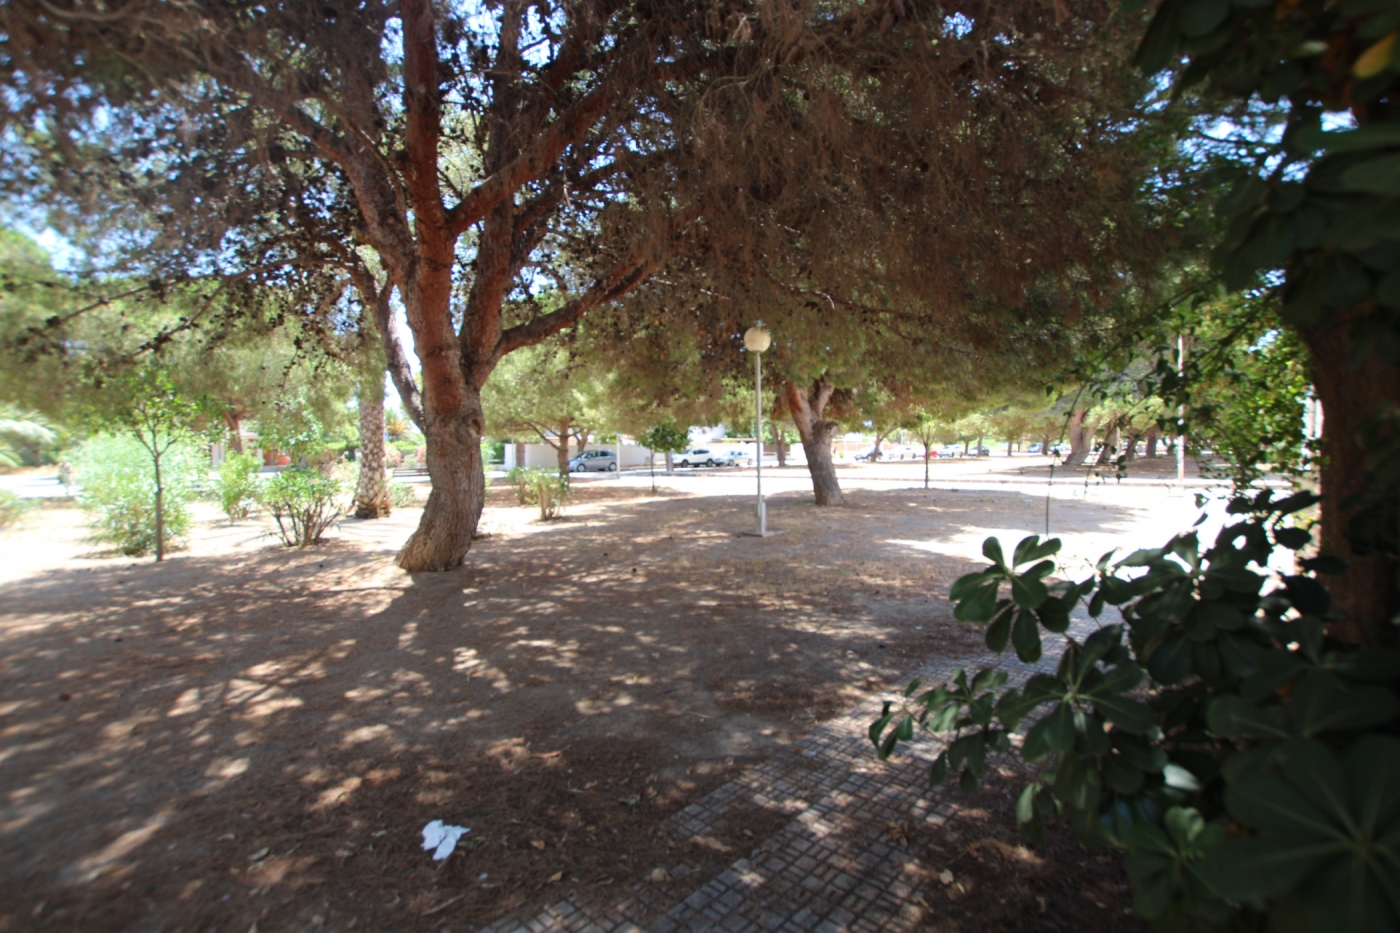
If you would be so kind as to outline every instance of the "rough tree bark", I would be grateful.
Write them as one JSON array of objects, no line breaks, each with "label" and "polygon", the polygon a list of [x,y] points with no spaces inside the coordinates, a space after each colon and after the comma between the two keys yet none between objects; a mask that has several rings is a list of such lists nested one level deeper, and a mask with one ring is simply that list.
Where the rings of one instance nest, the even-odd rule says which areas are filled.
[{"label": "rough tree bark", "polygon": [[223,418],[229,434],[229,449],[236,454],[244,454],[245,450],[241,432],[242,420],[246,413],[243,409],[230,408],[223,410]]},{"label": "rough tree bark", "polygon": [[375,519],[388,517],[392,511],[385,468],[385,454],[384,389],[381,375],[377,380],[372,378],[362,381],[359,390],[360,473],[354,497],[354,517],[362,519]]},{"label": "rough tree bark", "polygon": [[1085,423],[1088,413],[1088,409],[1075,409],[1071,411],[1068,423],[1068,434],[1071,450],[1069,456],[1065,458],[1064,467],[1077,467],[1084,463],[1090,452],[1090,441],[1092,437],[1092,430],[1086,431]]},{"label": "rough tree bark", "polygon": [[871,461],[876,461],[882,458],[882,453],[881,446],[885,438],[896,429],[893,425],[882,432],[878,430],[875,437],[873,451],[870,457]]},{"label": "rough tree bark", "polygon": [[801,387],[786,381],[784,388],[790,412],[801,438],[813,484],[815,503],[821,506],[838,506],[844,504],[844,498],[837,480],[831,450],[831,440],[839,426],[838,422],[823,420],[823,413],[835,390],[835,385],[824,379],[817,379],[808,387]]},{"label": "rough tree bark", "polygon": [[1160,430],[1155,424],[1147,429],[1144,435],[1145,443],[1144,459],[1156,459],[1158,456],[1158,446],[1161,434]]},{"label": "rough tree bark", "polygon": [[1400,570],[1395,561],[1381,554],[1361,555],[1354,552],[1347,536],[1347,527],[1357,512],[1346,501],[1364,487],[1367,455],[1359,440],[1359,431],[1370,413],[1400,405],[1400,370],[1382,365],[1373,354],[1368,354],[1359,367],[1347,365],[1354,348],[1349,333],[1351,320],[1338,320],[1299,331],[1310,353],[1315,388],[1323,410],[1321,486],[1321,549],[1346,559],[1351,567],[1343,574],[1322,577],[1337,608],[1347,616],[1334,633],[1354,643],[1370,643],[1379,629],[1400,610]]}]

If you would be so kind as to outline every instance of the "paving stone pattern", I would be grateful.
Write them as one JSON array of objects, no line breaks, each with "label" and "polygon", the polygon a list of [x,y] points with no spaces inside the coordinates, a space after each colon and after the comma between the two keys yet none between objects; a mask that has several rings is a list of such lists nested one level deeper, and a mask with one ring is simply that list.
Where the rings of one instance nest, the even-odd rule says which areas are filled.
[{"label": "paving stone pattern", "polygon": [[[529,919],[504,918],[483,929],[482,933],[686,933],[723,930],[727,933],[881,933],[916,927],[922,915],[906,870],[913,858],[889,840],[891,824],[943,826],[959,812],[956,797],[947,787],[928,788],[927,769],[943,745],[927,740],[901,750],[897,760],[879,763],[866,733],[879,705],[874,697],[821,726],[800,741],[664,821],[661,829],[679,840],[711,835],[727,818],[757,807],[790,815],[792,820],[748,855],[707,880],[682,865],[666,882],[639,880],[624,897],[602,902],[576,891]],[[1005,668],[1014,686],[1038,672],[1053,673],[1064,645],[1063,636],[1046,636],[1044,657],[1034,665],[1021,664],[1013,655],[933,660],[909,675],[935,684],[949,679],[960,666],[972,672],[989,665]],[[1077,614],[1070,631],[1080,642],[1100,624]]]}]

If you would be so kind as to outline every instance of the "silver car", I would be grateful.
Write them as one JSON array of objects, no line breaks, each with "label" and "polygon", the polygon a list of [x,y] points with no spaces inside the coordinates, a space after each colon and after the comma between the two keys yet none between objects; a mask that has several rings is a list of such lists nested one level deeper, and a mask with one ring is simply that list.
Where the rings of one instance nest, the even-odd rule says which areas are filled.
[{"label": "silver car", "polygon": [[754,464],[754,457],[751,452],[744,450],[731,450],[723,453],[723,459],[719,461],[722,465],[729,466],[737,466],[752,467]]},{"label": "silver car", "polygon": [[588,450],[573,458],[569,462],[569,468],[571,472],[579,472],[602,471],[615,472],[618,468],[616,450],[601,449]]}]

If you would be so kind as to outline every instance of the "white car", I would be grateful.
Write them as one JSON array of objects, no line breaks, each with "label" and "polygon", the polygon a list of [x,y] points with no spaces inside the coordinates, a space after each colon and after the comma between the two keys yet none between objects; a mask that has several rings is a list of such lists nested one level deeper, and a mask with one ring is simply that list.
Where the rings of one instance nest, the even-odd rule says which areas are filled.
[{"label": "white car", "polygon": [[721,463],[722,465],[752,467],[754,464],[754,457],[752,452],[745,450],[730,450],[723,453]]},{"label": "white car", "polygon": [[713,448],[695,448],[686,451],[673,459],[674,464],[681,467],[702,466],[713,467],[723,460],[726,452]]},{"label": "white car", "polygon": [[956,444],[949,444],[939,449],[936,453],[937,458],[951,458],[963,456],[963,449],[962,445]]}]

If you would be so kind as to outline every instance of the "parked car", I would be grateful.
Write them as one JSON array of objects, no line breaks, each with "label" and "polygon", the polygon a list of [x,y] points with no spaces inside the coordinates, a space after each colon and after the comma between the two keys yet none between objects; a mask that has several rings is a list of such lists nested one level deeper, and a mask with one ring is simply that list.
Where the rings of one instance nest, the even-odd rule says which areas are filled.
[{"label": "parked car", "polygon": [[1054,445],[1050,448],[1050,455],[1062,458],[1066,457],[1071,453],[1072,449],[1071,445],[1062,443]]},{"label": "parked car", "polygon": [[607,471],[612,472],[618,470],[616,450],[598,449],[585,451],[569,461],[569,472]]},{"label": "parked car", "polygon": [[853,455],[853,459],[859,461],[869,461],[875,458],[876,448],[874,447],[869,447],[857,452]]},{"label": "parked car", "polygon": [[754,457],[752,452],[745,450],[731,450],[723,453],[723,459],[720,461],[721,465],[730,466],[739,466],[752,467],[754,464]]},{"label": "parked car", "polygon": [[724,456],[722,451],[711,448],[696,448],[684,452],[677,458],[673,458],[673,462],[679,467],[701,466],[714,467]]},{"label": "parked car", "polygon": [[940,458],[948,458],[959,457],[963,455],[963,449],[961,445],[957,444],[948,444],[941,448],[936,452],[936,456]]},{"label": "parked car", "polygon": [[1041,454],[1044,450],[1042,442],[1036,442],[1029,445],[1026,451],[1031,454]]},{"label": "parked car", "polygon": [[973,454],[976,456],[991,456],[991,451],[989,447],[983,446],[977,449],[981,452]]}]

